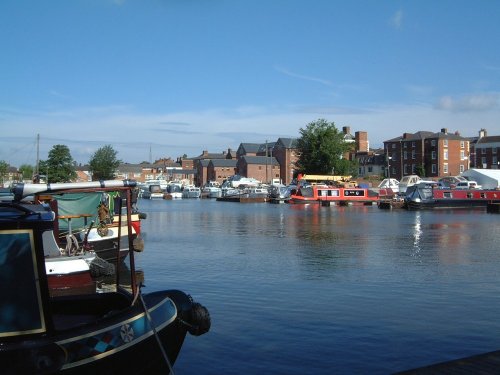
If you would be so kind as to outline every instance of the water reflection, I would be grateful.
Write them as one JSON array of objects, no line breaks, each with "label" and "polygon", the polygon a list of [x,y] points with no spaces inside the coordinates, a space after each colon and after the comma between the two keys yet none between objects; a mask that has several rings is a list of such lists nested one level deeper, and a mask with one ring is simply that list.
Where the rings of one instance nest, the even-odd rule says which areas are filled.
[{"label": "water reflection", "polygon": [[208,307],[213,318],[213,331],[197,340],[187,338],[175,370],[179,374],[218,374],[303,373],[330,374],[333,367],[337,373],[358,373],[385,374],[465,355],[498,349],[500,326],[498,320],[500,284],[498,241],[500,237],[500,222],[487,213],[469,212],[380,210],[376,207],[333,207],[227,203],[203,200],[186,202],[163,201],[145,202],[141,208],[148,216],[143,225],[145,250],[135,258],[147,275],[148,290],[175,288],[185,290]]},{"label": "water reflection", "polygon": [[420,244],[422,233],[421,217],[421,213],[416,211],[415,216],[415,223],[413,229],[413,251],[411,255],[414,257],[420,257]]}]

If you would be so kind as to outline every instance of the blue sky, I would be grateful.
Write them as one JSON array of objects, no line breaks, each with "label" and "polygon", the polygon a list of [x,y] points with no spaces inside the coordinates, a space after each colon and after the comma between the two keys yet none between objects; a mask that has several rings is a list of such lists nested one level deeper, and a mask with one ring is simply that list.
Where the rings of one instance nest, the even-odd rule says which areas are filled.
[{"label": "blue sky", "polygon": [[337,127],[350,126],[351,132],[367,130],[371,147],[383,146],[383,141],[407,132],[447,130],[474,137],[482,127],[491,135],[500,135],[500,2],[487,0],[390,1],[280,0],[5,0],[0,2],[0,158],[15,166],[36,163],[36,135],[40,134],[40,159],[45,159],[53,145],[66,144],[77,163],[86,163],[99,147],[110,143],[124,162],[137,163],[160,157],[197,156],[204,150],[221,152],[245,142],[275,141],[280,137],[299,137],[299,129],[321,117],[334,122]]}]

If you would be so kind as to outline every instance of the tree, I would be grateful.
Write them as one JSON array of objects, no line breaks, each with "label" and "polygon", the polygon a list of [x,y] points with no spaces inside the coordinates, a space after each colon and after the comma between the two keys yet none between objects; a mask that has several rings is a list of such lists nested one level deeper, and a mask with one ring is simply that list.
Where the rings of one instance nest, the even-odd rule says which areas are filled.
[{"label": "tree", "polygon": [[47,183],[62,182],[70,182],[76,179],[77,175],[74,166],[74,162],[69,149],[66,145],[55,145],[49,152],[47,160],[40,162],[40,174],[47,173]]},{"label": "tree", "polygon": [[417,165],[416,170],[416,174],[420,177],[426,177],[425,166],[423,165]]},{"label": "tree", "polygon": [[122,161],[116,158],[117,152],[113,149],[111,145],[107,145],[100,148],[94,153],[89,162],[89,169],[92,174],[92,180],[96,181],[99,180],[106,180],[115,178],[115,172]]},{"label": "tree", "polygon": [[8,174],[9,164],[3,160],[0,160],[0,181],[3,187],[3,185],[4,181]]},{"label": "tree", "polygon": [[297,149],[299,156],[296,165],[299,173],[318,174],[352,175],[355,167],[354,163],[342,158],[344,154],[352,149],[352,144],[345,142],[343,133],[336,128],[333,122],[330,123],[323,119],[309,123],[306,127],[299,130],[301,135],[297,142]]},{"label": "tree", "polygon": [[24,164],[19,167],[20,174],[21,173],[23,181],[24,180],[31,180],[33,177],[34,170],[33,166],[26,164]]}]

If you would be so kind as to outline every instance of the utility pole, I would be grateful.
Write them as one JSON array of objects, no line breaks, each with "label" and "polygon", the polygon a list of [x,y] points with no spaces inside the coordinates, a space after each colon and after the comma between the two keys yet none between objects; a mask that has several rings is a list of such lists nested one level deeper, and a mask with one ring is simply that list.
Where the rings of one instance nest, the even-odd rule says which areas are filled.
[{"label": "utility pole", "polygon": [[268,155],[267,138],[266,140],[265,146],[266,150],[265,148],[266,165],[266,183],[269,183],[268,174]]}]

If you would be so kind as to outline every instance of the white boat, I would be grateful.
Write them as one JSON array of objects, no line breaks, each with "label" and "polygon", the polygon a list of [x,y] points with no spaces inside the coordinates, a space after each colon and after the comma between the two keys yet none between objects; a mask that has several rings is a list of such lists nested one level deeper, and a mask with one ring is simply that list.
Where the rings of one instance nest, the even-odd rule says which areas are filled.
[{"label": "white boat", "polygon": [[142,189],[142,198],[147,199],[163,199],[164,193],[164,192],[159,184],[152,184],[150,185],[145,185]]},{"label": "white boat", "polygon": [[399,192],[399,193],[404,194],[406,193],[407,188],[416,184],[422,181],[422,179],[417,175],[407,175],[409,176],[404,176],[400,181],[398,186]]},{"label": "white boat", "polygon": [[246,189],[246,194],[247,194],[249,198],[268,198],[269,196],[269,192],[268,188],[264,187],[252,187]]},{"label": "white boat", "polygon": [[182,184],[176,182],[172,182],[168,184],[164,194],[164,199],[182,199]]},{"label": "white boat", "polygon": [[202,191],[203,193],[208,195],[209,198],[217,198],[222,196],[222,190],[219,183],[215,181],[209,181],[204,187]]},{"label": "white boat", "polygon": [[200,198],[201,196],[201,190],[200,188],[193,185],[184,186],[184,187],[182,191],[182,198]]},{"label": "white boat", "polygon": [[393,193],[398,193],[399,191],[399,182],[397,179],[391,178],[387,178],[383,180],[382,181],[378,186],[379,189],[391,189]]}]

